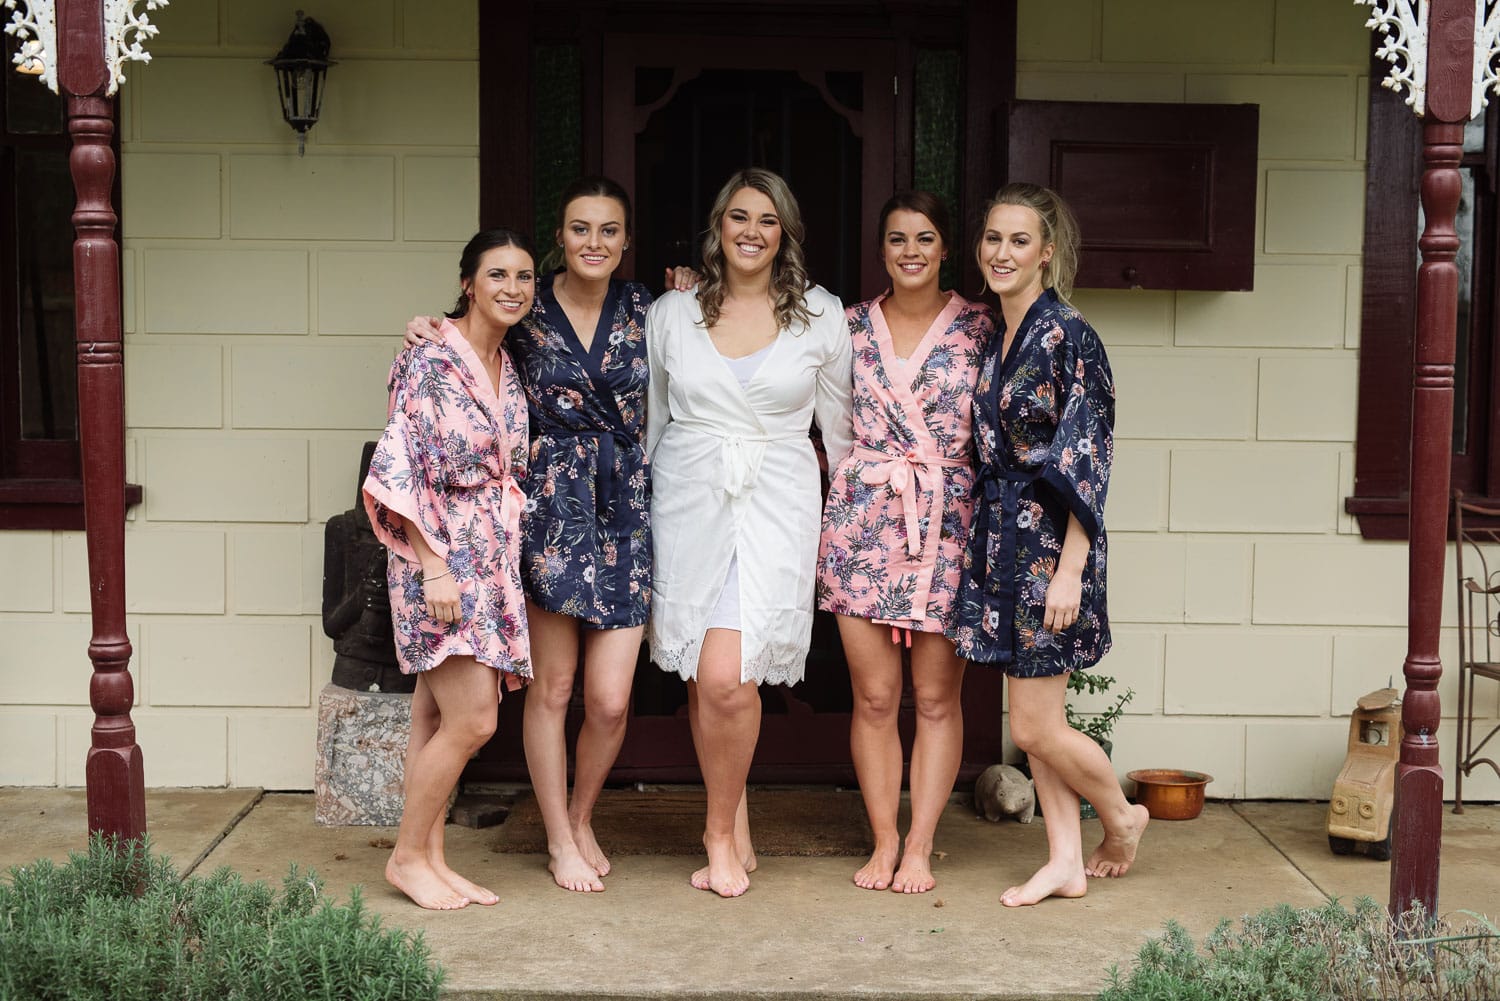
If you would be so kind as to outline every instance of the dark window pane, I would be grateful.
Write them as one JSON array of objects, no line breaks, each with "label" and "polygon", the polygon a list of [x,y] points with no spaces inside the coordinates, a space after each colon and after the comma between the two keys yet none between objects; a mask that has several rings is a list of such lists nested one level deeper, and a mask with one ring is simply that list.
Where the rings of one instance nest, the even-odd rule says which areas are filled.
[{"label": "dark window pane", "polygon": [[[30,134],[61,135],[64,131],[64,121],[62,99],[33,78],[12,73],[4,89],[5,131],[11,134]],[[8,51],[0,50],[0,71],[12,71]]]},{"label": "dark window pane", "polygon": [[66,440],[77,437],[71,215],[74,204],[74,193],[64,150],[17,150],[16,213],[18,244],[18,344],[20,363],[21,430],[23,439]]}]

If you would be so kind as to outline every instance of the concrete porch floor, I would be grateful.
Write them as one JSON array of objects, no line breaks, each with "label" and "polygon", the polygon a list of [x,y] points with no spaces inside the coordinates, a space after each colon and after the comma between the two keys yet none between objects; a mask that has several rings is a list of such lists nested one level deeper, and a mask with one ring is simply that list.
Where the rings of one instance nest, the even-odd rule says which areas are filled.
[{"label": "concrete porch floor", "polygon": [[[685,879],[698,860],[680,857],[619,857],[604,894],[572,894],[553,887],[543,856],[494,853],[494,831],[447,828],[453,866],[498,891],[501,904],[446,913],[421,912],[381,879],[387,850],[370,842],[395,836],[389,828],[320,828],[314,824],[312,796],[240,790],[163,790],[149,793],[147,810],[153,844],[186,871],[205,873],[226,864],[248,877],[278,883],[292,861],[315,868],[340,900],[359,883],[370,907],[390,923],[422,932],[448,976],[444,996],[462,1001],[579,998],[601,1001],[650,998],[951,999],[1090,998],[1101,988],[1110,964],[1128,965],[1140,943],[1173,917],[1199,936],[1219,922],[1281,902],[1304,907],[1366,894],[1385,901],[1390,864],[1330,854],[1324,829],[1325,804],[1289,802],[1210,803],[1197,821],[1152,823],[1136,868],[1122,880],[1092,881],[1086,898],[1013,911],[998,905],[1000,890],[1025,878],[1046,855],[1043,824],[987,823],[955,800],[938,829],[937,890],[914,896],[860,890],[849,879],[862,859],[762,857],[747,896],[729,902],[690,888]],[[1444,810],[1440,911],[1471,910],[1500,915],[1500,805],[1470,805],[1463,817]],[[0,788],[0,871],[45,856],[61,860],[85,844],[85,800],[82,790]],[[1085,823],[1086,845],[1098,838],[1098,822]]]}]

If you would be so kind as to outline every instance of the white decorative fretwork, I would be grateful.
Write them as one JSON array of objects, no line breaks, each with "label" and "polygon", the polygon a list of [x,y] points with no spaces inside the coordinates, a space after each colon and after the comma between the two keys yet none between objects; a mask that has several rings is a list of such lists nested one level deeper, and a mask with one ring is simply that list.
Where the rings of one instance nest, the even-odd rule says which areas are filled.
[{"label": "white decorative fretwork", "polygon": [[123,63],[129,61],[150,62],[151,56],[143,47],[144,43],[158,34],[159,29],[150,22],[148,12],[167,6],[170,0],[145,0],[145,12],[137,14],[135,8],[139,0],[105,0],[104,24],[105,28],[105,51],[111,78],[106,95],[113,96],[126,78],[122,69]]},{"label": "white decorative fretwork", "polygon": [[1476,30],[1471,117],[1477,116],[1484,109],[1492,92],[1500,95],[1500,72],[1496,69],[1500,60],[1500,4],[1493,0],[1476,0]]},{"label": "white decorative fretwork", "polygon": [[[1406,92],[1405,102],[1419,117],[1425,111],[1428,0],[1353,0],[1356,6],[1371,6],[1372,12],[1365,26],[1382,34],[1385,41],[1376,52],[1377,56],[1391,64],[1391,69],[1381,85],[1396,92]],[[1475,0],[1481,4],[1486,0]]]},{"label": "white decorative fretwork", "polygon": [[[0,6],[12,13],[3,31],[22,42],[12,61],[21,72],[39,76],[42,83],[55,93],[58,89],[56,70],[57,57],[55,0],[0,0]],[[144,43],[158,34],[158,28],[150,22],[149,12],[167,6],[170,0],[144,0],[145,11],[137,13],[136,8],[143,0],[104,0],[104,52],[110,79],[105,93],[112,97],[125,80],[123,64],[131,61],[150,62],[151,56],[144,48]]]},{"label": "white decorative fretwork", "polygon": [[0,4],[12,13],[4,28],[5,34],[15,36],[21,44],[12,61],[20,72],[40,77],[42,83],[52,91],[57,92],[55,56],[56,44],[55,9],[51,0],[0,0]]}]

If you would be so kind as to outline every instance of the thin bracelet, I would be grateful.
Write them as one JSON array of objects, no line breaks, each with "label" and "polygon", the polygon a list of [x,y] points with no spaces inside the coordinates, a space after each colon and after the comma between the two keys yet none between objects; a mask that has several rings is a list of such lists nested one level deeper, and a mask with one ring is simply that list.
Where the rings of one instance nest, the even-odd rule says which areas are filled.
[{"label": "thin bracelet", "polygon": [[451,568],[449,568],[437,575],[428,576],[424,573],[421,579],[421,583],[425,585],[426,583],[440,579],[447,576],[451,573]]}]

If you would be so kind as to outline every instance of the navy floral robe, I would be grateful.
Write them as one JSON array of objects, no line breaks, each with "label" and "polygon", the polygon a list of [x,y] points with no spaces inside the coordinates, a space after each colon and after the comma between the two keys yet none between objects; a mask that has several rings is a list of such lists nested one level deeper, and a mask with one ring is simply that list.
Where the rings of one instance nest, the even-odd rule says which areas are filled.
[{"label": "navy floral robe", "polygon": [[[1098,336],[1079,313],[1048,288],[1030,308],[1005,357],[1000,357],[1004,329],[997,331],[981,365],[973,407],[974,435],[979,461],[973,524],[960,584],[957,621],[952,636],[961,655],[975,662],[1001,664],[1012,677],[1052,676],[1092,666],[1109,650],[1111,641],[1106,611],[1106,541],[1103,512],[1113,456],[1114,387],[1108,361]],[[1044,631],[1045,596],[1062,549],[1070,514],[1075,515],[1091,541],[1083,575],[1081,607],[1075,624],[1058,633]]]},{"label": "navy floral robe", "polygon": [[586,351],[552,292],[553,274],[540,279],[531,316],[506,338],[527,396],[532,439],[524,489],[528,499],[522,521],[523,547],[522,575],[527,596],[541,608],[574,617],[602,629],[642,625],[647,621],[650,598],[652,546],[649,521],[649,480],[645,457],[645,403],[648,380],[644,326],[652,295],[642,284],[612,281],[591,345]]}]

